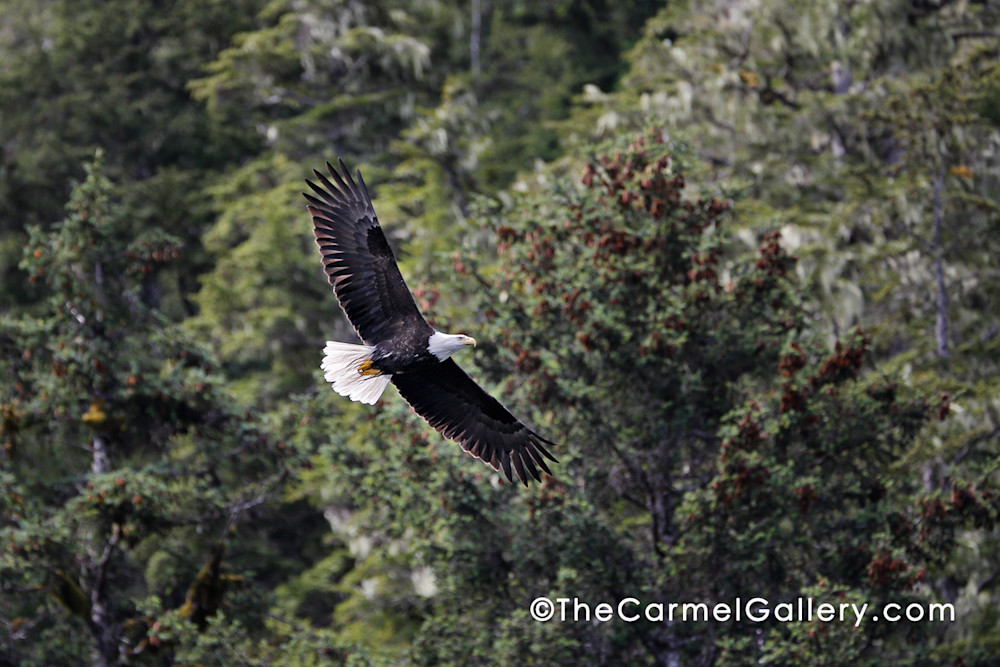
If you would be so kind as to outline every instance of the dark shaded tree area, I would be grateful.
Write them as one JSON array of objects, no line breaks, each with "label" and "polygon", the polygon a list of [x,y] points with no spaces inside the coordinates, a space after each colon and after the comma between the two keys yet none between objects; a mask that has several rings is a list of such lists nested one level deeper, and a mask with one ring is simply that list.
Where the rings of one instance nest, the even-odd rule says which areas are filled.
[{"label": "dark shaded tree area", "polygon": [[[3,300],[5,308],[28,300],[14,271],[26,224],[50,224],[60,219],[73,179],[83,177],[83,165],[97,149],[104,149],[106,169],[116,183],[136,235],[158,228],[178,237],[195,274],[206,267],[199,239],[210,217],[202,188],[211,175],[256,149],[257,136],[217,120],[192,104],[186,83],[241,30],[249,29],[263,2],[212,3],[186,2],[139,2],[81,3],[58,0],[38,2],[5,2],[0,50],[5,65],[0,70],[0,105],[5,110],[0,135],[4,148],[0,170],[0,241],[4,258],[5,286]],[[172,318],[192,314],[187,299],[196,285],[191,274],[156,271],[147,275],[143,299],[153,306],[165,300]]]},{"label": "dark shaded tree area", "polygon": [[[107,3],[7,0],[0,38],[0,665],[738,664],[993,664],[1000,653],[998,618],[997,335],[997,44],[994,3],[725,1],[656,3],[349,0]],[[351,403],[326,388],[318,368],[324,339],[354,341],[323,276],[301,197],[302,177],[338,156],[364,171],[377,211],[420,307],[439,328],[474,334],[480,346],[457,361],[556,446],[555,476],[529,488],[513,486],[428,428],[392,390],[374,407]],[[846,615],[794,618],[798,600]],[[539,597],[555,603],[552,621],[531,617]]]}]

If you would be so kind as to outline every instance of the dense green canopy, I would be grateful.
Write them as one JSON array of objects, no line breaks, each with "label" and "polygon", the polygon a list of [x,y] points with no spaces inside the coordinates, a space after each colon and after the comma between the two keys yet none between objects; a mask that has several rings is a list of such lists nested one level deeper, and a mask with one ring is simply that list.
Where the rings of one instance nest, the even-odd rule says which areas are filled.
[{"label": "dense green canopy", "polygon": [[[1000,247],[1000,39],[991,2],[726,0],[704,2],[300,0],[124,2],[0,0],[0,665],[490,665],[995,664],[1000,653],[1000,405]],[[420,310],[437,329],[469,333],[479,346],[462,360],[486,389],[558,445],[555,475],[528,489],[511,485],[426,425],[391,388],[376,407],[348,402],[331,391],[320,368],[324,341],[354,336],[323,276],[300,190],[312,167],[338,157],[361,169]]]}]

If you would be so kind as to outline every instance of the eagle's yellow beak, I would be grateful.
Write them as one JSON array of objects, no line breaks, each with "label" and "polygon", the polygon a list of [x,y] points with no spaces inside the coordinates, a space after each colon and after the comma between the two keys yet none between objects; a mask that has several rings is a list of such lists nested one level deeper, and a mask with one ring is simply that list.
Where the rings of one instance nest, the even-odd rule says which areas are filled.
[{"label": "eagle's yellow beak", "polygon": [[464,345],[470,345],[474,347],[476,346],[476,340],[472,337],[466,336],[459,341]]}]

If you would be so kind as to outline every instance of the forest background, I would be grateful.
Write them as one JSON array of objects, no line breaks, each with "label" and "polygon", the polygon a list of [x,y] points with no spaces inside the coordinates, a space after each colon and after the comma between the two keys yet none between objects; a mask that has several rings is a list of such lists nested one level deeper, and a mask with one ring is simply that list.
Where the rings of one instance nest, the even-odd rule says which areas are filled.
[{"label": "forest background", "polygon": [[[765,664],[993,665],[1000,654],[1000,379],[1000,24],[1000,3],[987,0],[712,0],[707,2],[300,0],[2,0],[0,43],[0,665]],[[322,273],[300,191],[312,170],[337,157],[362,170],[410,287],[434,324],[476,336],[481,346],[460,360],[480,382],[557,445],[555,477],[528,489],[512,485],[425,426],[391,390],[376,408],[349,403],[326,388],[318,367],[324,339],[354,340]],[[733,604],[737,598],[870,605],[864,623],[837,620],[535,621],[528,608],[537,597],[609,602]],[[915,619],[884,623],[891,602]]]}]

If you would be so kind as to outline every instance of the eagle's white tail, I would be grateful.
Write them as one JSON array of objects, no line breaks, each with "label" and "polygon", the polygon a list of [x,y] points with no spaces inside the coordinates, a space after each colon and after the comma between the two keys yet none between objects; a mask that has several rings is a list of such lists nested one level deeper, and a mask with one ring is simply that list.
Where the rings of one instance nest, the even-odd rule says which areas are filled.
[{"label": "eagle's white tail", "polygon": [[373,347],[332,341],[327,341],[321,366],[325,378],[336,392],[353,400],[368,404],[374,404],[380,397],[392,376],[384,374],[363,374],[361,366],[364,362],[369,360]]}]

